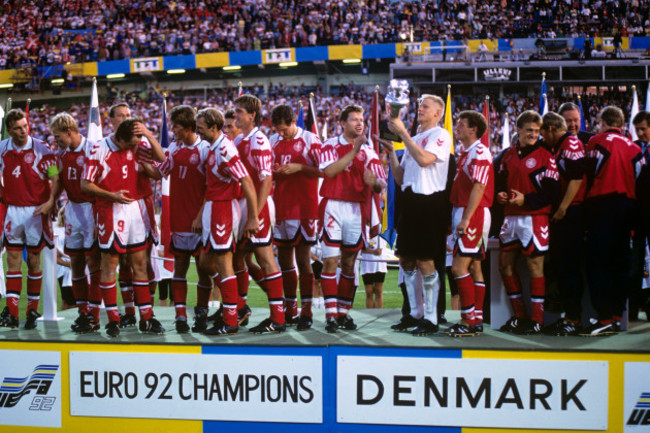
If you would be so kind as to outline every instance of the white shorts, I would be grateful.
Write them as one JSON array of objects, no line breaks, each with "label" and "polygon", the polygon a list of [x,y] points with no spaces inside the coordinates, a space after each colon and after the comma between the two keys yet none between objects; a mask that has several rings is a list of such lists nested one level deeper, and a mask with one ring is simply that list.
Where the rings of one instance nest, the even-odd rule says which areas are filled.
[{"label": "white shorts", "polygon": [[135,201],[127,204],[115,203],[110,206],[102,206],[97,209],[97,231],[100,250],[107,252],[116,252],[122,254],[128,252],[133,252],[147,248],[148,238],[148,233],[144,222],[146,209],[141,208],[139,201]]},{"label": "white shorts", "polygon": [[220,252],[233,251],[237,234],[240,229],[241,221],[239,202],[237,198],[230,201],[207,201],[204,207],[202,217],[202,241],[204,248],[210,251]]},{"label": "white shorts", "polygon": [[140,199],[138,201],[143,212],[143,216],[145,227],[147,231],[147,235],[149,240],[151,240],[154,244],[158,245],[159,241],[159,234],[155,218],[154,204],[153,199],[153,194],[148,196]]},{"label": "white shorts", "polygon": [[[269,194],[266,204],[258,216],[260,225],[257,234],[251,237],[247,240],[247,244],[254,247],[271,245],[272,237],[272,229],[275,223],[275,208],[273,198]],[[239,204],[241,212],[241,222],[237,238],[240,242],[244,236],[243,230],[247,222],[248,215],[247,206],[247,201],[244,199],[239,199]]]},{"label": "white shorts", "polygon": [[504,218],[499,237],[501,250],[506,251],[520,249],[526,255],[541,255],[548,251],[549,245],[549,224],[547,215],[509,215]]},{"label": "white shorts", "polygon": [[26,247],[31,252],[40,252],[44,246],[53,247],[52,223],[48,215],[33,216],[36,206],[20,206],[8,205],[3,230],[3,245],[9,250],[22,250]]},{"label": "white shorts", "polygon": [[488,237],[491,223],[491,215],[489,209],[485,207],[478,207],[472,216],[463,236],[458,238],[457,227],[462,218],[465,208],[454,207],[452,211],[452,233],[453,255],[457,255],[484,259],[487,248]]},{"label": "white shorts", "polygon": [[201,235],[196,233],[184,232],[171,232],[170,248],[172,253],[193,254],[197,254],[201,245]]},{"label": "white shorts", "polygon": [[69,255],[74,254],[80,254],[92,249],[96,242],[95,229],[95,221],[92,203],[87,202],[81,203],[68,202],[65,208],[65,253]]},{"label": "white shorts", "polygon": [[366,238],[366,234],[363,225],[363,218],[361,212],[361,203],[333,200],[327,200],[323,215],[321,240],[322,254],[323,258],[334,257],[339,255],[341,249],[348,251],[359,251],[364,244]]},{"label": "white shorts", "polygon": [[273,235],[274,243],[280,247],[294,247],[303,242],[307,244],[315,244],[317,240],[317,219],[294,219],[292,220],[285,220],[276,222],[273,231]]}]

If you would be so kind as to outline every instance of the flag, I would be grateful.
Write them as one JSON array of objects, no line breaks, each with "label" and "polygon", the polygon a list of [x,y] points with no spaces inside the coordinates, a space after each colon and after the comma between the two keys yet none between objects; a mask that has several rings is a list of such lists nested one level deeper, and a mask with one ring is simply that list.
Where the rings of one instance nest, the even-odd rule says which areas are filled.
[{"label": "flag", "polygon": [[445,110],[444,127],[449,133],[451,138],[451,153],[454,154],[454,150],[453,127],[452,113],[451,104],[451,85],[448,85],[448,92],[446,106]]},{"label": "flag", "polygon": [[545,114],[545,106],[547,102],[544,97],[547,93],[547,89],[545,77],[547,75],[544,73],[542,73],[542,80],[540,96],[539,110],[538,111],[541,115]]},{"label": "flag", "polygon": [[[379,136],[379,86],[377,86],[373,95],[373,100],[371,109],[369,133],[371,137]],[[375,153],[379,154],[379,142],[373,142]]]},{"label": "flag", "polygon": [[650,83],[649,81],[646,96],[645,107],[645,111],[646,111],[650,112]]},{"label": "flag", "polygon": [[502,147],[501,145],[502,150],[504,150],[510,147],[510,136],[509,121],[509,117],[508,113],[505,113],[504,124],[503,122],[502,133]]},{"label": "flag", "polygon": [[542,96],[542,100],[543,104],[542,111],[540,111],[540,113],[542,116],[548,113],[549,110],[548,103],[547,95],[544,93]]},{"label": "flag", "polygon": [[27,134],[29,135],[31,132],[29,118],[29,107],[31,100],[32,99],[27,99],[25,110],[25,115],[27,126]]},{"label": "flag", "polygon": [[639,110],[639,106],[638,97],[636,89],[636,86],[632,86],[633,96],[633,100],[630,115],[628,130],[630,134],[633,141],[636,141],[638,138],[633,122],[634,117],[638,114]]},{"label": "flag", "polygon": [[243,89],[241,80],[238,84],[238,90],[237,97],[239,97],[243,95]]},{"label": "flag", "polygon": [[321,139],[323,142],[327,140],[328,138],[328,124],[326,119],[324,122],[324,124],[322,130]]},{"label": "flag", "polygon": [[582,102],[580,96],[578,96],[579,105],[580,117],[580,131],[587,131],[586,123],[586,119],[584,115],[583,107]]},{"label": "flag", "polygon": [[299,104],[300,108],[297,119],[296,125],[301,128],[304,129],[305,129],[304,109],[303,108],[302,101],[300,101]]},{"label": "flag", "polygon": [[[373,193],[369,199],[368,204],[368,220],[370,223],[370,234],[371,238],[376,236],[382,232],[380,225],[383,221],[383,216],[381,208],[382,200],[382,193]],[[368,130],[368,144],[373,146],[372,147],[378,156],[379,153],[379,143],[372,138],[379,135],[379,113],[378,90],[378,86],[377,86],[374,93],[370,116],[370,124]]]},{"label": "flag", "polygon": [[[4,139],[8,138],[8,132],[4,121],[4,117],[3,115],[1,131],[1,135],[0,139],[4,140]],[[6,112],[10,111],[12,107],[12,99],[8,98],[6,102],[5,111]]]},{"label": "flag", "polygon": [[487,122],[487,128],[485,132],[481,138],[481,143],[485,145],[489,150],[490,146],[490,129],[489,102],[489,97],[488,95],[485,99],[483,110],[483,115],[485,118]]},{"label": "flag", "polygon": [[96,82],[96,78],[93,78],[93,84],[92,89],[88,123],[87,135],[87,139],[93,142],[98,142],[103,139],[103,135],[100,114],[99,109],[97,87]]},{"label": "flag", "polygon": [[[169,250],[171,237],[170,224],[170,208],[169,185],[169,178],[163,178],[161,184],[162,189],[161,218],[161,244],[164,246],[166,254]],[[164,97],[163,99],[162,122],[159,141],[162,148],[167,149],[169,145],[169,134],[167,122],[166,101]]]},{"label": "flag", "polygon": [[304,129],[308,130],[318,136],[319,132],[317,121],[316,112],[314,107],[313,98],[313,94],[310,94],[308,102],[308,108],[307,115],[304,121],[305,125]]},{"label": "flag", "polygon": [[[1,131],[0,134],[3,134],[4,132],[4,122],[5,112],[1,105],[0,106],[0,127]],[[2,138],[4,138],[3,136]]]},{"label": "flag", "polygon": [[[399,188],[396,184],[390,165],[387,176],[386,197],[382,218],[382,231],[381,236],[391,248],[393,247],[397,236],[397,232],[395,222],[395,216],[397,188]],[[404,153],[404,144],[393,142],[393,144],[398,160],[400,160]]]}]

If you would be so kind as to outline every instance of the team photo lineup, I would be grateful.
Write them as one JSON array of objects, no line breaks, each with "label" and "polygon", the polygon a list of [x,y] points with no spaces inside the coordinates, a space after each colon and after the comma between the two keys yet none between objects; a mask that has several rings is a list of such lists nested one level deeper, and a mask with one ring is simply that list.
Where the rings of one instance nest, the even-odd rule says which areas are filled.
[{"label": "team photo lineup", "polygon": [[[97,140],[82,135],[80,124],[88,118],[88,136],[100,112],[62,111],[42,119],[15,108],[5,112],[4,127],[8,137],[0,143],[2,187],[3,246],[6,252],[6,304],[0,316],[0,327],[36,329],[43,276],[40,253],[54,244],[53,220],[59,219],[64,229],[64,254],[68,256],[72,290],[63,301],[79,310],[71,331],[81,334],[103,331],[114,338],[126,327],[137,326],[141,333],[161,334],[166,331],[153,312],[154,293],[164,287],[154,279],[156,260],[173,270],[166,288],[175,310],[174,328],[177,333],[201,333],[208,336],[233,335],[245,329],[261,335],[313,328],[316,279],[323,294],[325,332],[356,331],[357,325],[350,314],[358,284],[358,260],[384,265],[383,272],[363,272],[364,283],[383,280],[386,261],[377,247],[388,185],[394,181],[396,245],[404,307],[401,318],[391,329],[422,337],[442,332],[452,337],[482,335],[486,288],[483,266],[490,232],[499,237],[498,269],[514,315],[498,330],[518,334],[602,336],[621,332],[628,300],[640,292],[644,260],[632,261],[632,254],[645,256],[650,217],[650,176],[647,171],[650,112],[640,111],[631,119],[638,141],[631,141],[624,112],[613,104],[598,111],[595,135],[581,129],[582,107],[568,101],[542,115],[531,108],[516,113],[511,144],[495,149],[489,145],[490,113],[477,107],[456,112],[452,128],[450,102],[433,93],[411,97],[403,110],[377,98],[369,109],[354,101],[331,108],[336,122],[332,138],[321,140],[319,129],[307,127],[290,102],[267,106],[253,94],[239,90],[225,110],[217,106],[163,105],[162,133],[159,137],[127,102],[116,101],[104,111],[111,133]],[[268,297],[268,318],[248,325],[252,310],[246,301],[251,279]],[[550,268],[563,314],[555,323],[544,325],[544,306]],[[460,310],[460,321],[444,329],[439,310],[447,277],[452,288],[452,306]],[[594,318],[583,321],[583,292],[589,293]],[[524,287],[516,265],[523,256],[530,287]],[[37,128],[50,130],[49,141],[29,134]],[[187,305],[188,287],[196,289],[196,305]],[[24,283],[27,294],[26,310],[18,312]],[[158,189],[162,182],[162,215],[158,215]],[[188,281],[189,266],[196,267],[197,281]],[[211,300],[221,300],[219,309],[210,313]],[[530,308],[525,305],[523,292],[530,292]],[[159,244],[164,245],[164,258],[157,258]],[[118,291],[124,305],[118,310]],[[321,265],[315,275],[314,259]]]}]

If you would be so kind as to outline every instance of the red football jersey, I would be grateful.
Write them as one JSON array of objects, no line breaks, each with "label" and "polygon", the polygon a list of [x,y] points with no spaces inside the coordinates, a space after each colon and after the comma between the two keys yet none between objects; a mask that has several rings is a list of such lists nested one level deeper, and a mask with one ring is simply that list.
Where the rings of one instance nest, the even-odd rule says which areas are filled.
[{"label": "red football jersey", "polygon": [[250,176],[237,151],[237,149],[230,138],[222,133],[215,143],[210,146],[210,151],[208,156],[206,180],[207,184],[206,195],[206,200],[211,201],[229,201],[236,198],[242,197],[241,186],[239,181],[245,177]]},{"label": "red football jersey", "polygon": [[[276,208],[276,217],[277,221],[293,219],[318,219],[318,178],[299,172],[288,176],[276,176],[273,196]],[[287,140],[276,134],[271,138],[275,166],[280,166],[292,163],[318,168],[322,143],[316,135],[299,127],[294,138]]]},{"label": "red football jersey", "polygon": [[272,169],[273,155],[270,143],[265,134],[257,126],[245,137],[241,134],[235,138],[234,144],[236,145],[240,158],[253,180],[256,190],[259,190],[260,183],[267,177],[272,176]]},{"label": "red football jersey", "polygon": [[[371,171],[379,178],[385,180],[386,175],[378,156],[368,144],[362,146],[360,150],[351,163],[341,172],[332,178],[325,177],[321,186],[320,195],[324,198],[353,202],[365,203],[371,193],[370,187],[365,184],[363,180],[366,169]],[[327,167],[341,158],[353,149],[353,145],[341,135],[326,141],[323,145],[320,157],[319,169],[322,171]]]},{"label": "red football jersey", "polygon": [[479,140],[461,153],[458,161],[457,170],[451,192],[450,200],[453,206],[458,207],[467,207],[474,183],[478,182],[486,186],[479,207],[489,207],[492,205],[494,193],[494,184],[492,160],[492,156],[488,148]]},{"label": "red football jersey", "polygon": [[567,133],[561,140],[554,156],[556,160],[560,177],[561,193],[560,202],[565,195],[569,182],[572,180],[582,179],[583,181],[571,204],[572,205],[579,204],[583,202],[586,195],[587,185],[586,177],[585,173],[586,155],[583,143],[577,137]]},{"label": "red football jersey", "polygon": [[173,142],[166,151],[166,159],[158,168],[162,175],[170,178],[170,232],[191,232],[192,222],[202,207],[206,188],[206,164],[210,147],[208,142],[197,138],[196,142],[189,146]]},{"label": "red football jersey", "polygon": [[[505,178],[505,184],[500,185],[508,194],[514,189],[525,195],[539,195],[546,196],[551,195],[545,189],[544,181],[549,179],[557,183],[559,176],[555,160],[550,152],[538,144],[522,148],[518,145],[511,147],[505,151],[497,169],[497,176]],[[549,214],[551,210],[550,199],[547,205],[534,209],[526,205],[520,207],[515,205],[505,204],[504,215],[532,215]]]},{"label": "red football jersey", "polygon": [[[136,187],[136,192],[133,198],[137,200],[154,194],[151,185],[151,178],[145,174],[140,164],[136,160],[136,169],[138,173]],[[148,150],[152,148],[148,140],[143,136],[139,146]]]},{"label": "red football jersey", "polygon": [[[126,150],[122,150],[112,141],[111,137],[106,137],[89,150],[87,162],[82,178],[95,184],[106,191],[115,192],[122,190],[126,190],[129,197],[134,198],[136,195],[137,172],[134,151],[130,149]],[[96,198],[96,206],[108,206],[114,204],[111,200],[100,198]]]},{"label": "red football jersey", "polygon": [[4,183],[2,194],[4,200],[7,204],[17,206],[39,206],[49,199],[51,190],[47,172],[50,167],[57,164],[56,153],[40,140],[28,136],[28,142],[22,147],[15,146],[11,137],[0,142],[0,169]]},{"label": "red football jersey", "polygon": [[617,130],[610,130],[590,138],[587,148],[587,154],[591,164],[588,176],[592,182],[587,193],[587,198],[592,198],[609,194],[624,194],[631,199],[635,199],[635,183],[645,163],[640,147],[622,134]]},{"label": "red football jersey", "polygon": [[70,201],[77,203],[90,202],[94,202],[94,197],[81,192],[81,181],[84,168],[86,164],[88,151],[96,144],[93,142],[89,142],[84,136],[79,146],[75,150],[68,149],[62,152],[59,159],[60,179]]}]

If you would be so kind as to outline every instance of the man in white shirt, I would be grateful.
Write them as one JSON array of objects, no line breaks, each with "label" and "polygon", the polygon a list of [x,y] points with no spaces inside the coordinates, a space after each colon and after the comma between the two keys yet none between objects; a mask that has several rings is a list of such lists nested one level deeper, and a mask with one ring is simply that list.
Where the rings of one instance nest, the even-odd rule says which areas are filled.
[{"label": "man in white shirt", "polygon": [[[419,101],[418,116],[421,132],[412,138],[400,118],[390,118],[389,129],[399,136],[405,144],[405,152],[400,164],[390,141],[377,138],[389,150],[390,162],[396,183],[401,186],[403,194],[400,206],[400,219],[397,223],[398,229],[397,249],[404,275],[411,308],[411,315],[416,319],[420,319],[417,327],[412,331],[412,335],[428,335],[438,331],[437,301],[440,288],[440,278],[432,257],[445,245],[447,230],[447,218],[441,210],[447,207],[444,193],[447,181],[449,159],[451,150],[451,135],[444,129],[437,126],[444,113],[445,102],[435,95],[423,94]],[[424,296],[424,317],[415,317],[414,312],[418,311],[416,288],[417,269],[422,273]]]}]

